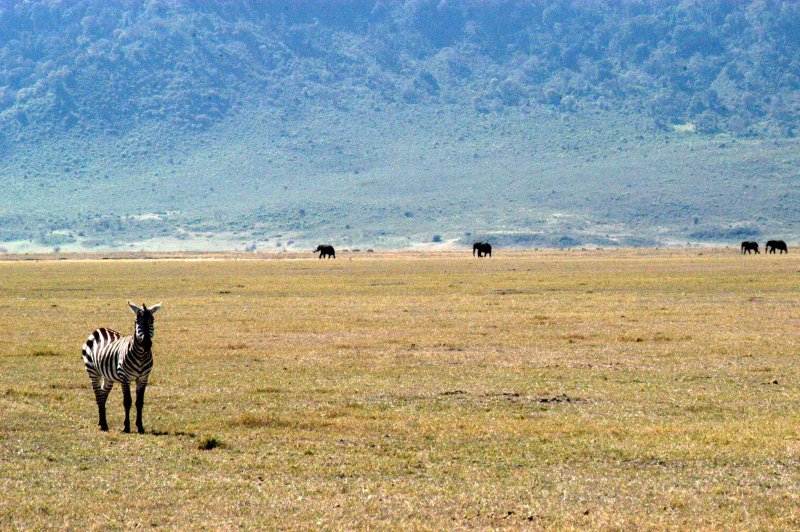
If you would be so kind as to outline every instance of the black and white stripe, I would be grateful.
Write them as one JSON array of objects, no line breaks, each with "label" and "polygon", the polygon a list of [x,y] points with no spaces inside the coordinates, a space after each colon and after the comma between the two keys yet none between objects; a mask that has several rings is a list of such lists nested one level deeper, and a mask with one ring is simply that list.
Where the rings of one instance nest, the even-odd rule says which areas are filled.
[{"label": "black and white stripe", "polygon": [[161,302],[148,309],[145,304],[140,308],[128,302],[130,307],[136,315],[136,322],[134,335],[124,336],[113,330],[106,328],[100,328],[94,331],[85,342],[82,349],[84,364],[91,380],[99,412],[99,423],[101,430],[108,430],[105,405],[114,382],[119,382],[123,391],[123,402],[125,409],[124,432],[130,432],[130,408],[132,404],[130,389],[130,383],[136,381],[136,402],[137,416],[136,425],[139,433],[143,433],[142,414],[146,385],[153,363],[151,347],[154,334],[154,322],[153,315],[161,306]]}]

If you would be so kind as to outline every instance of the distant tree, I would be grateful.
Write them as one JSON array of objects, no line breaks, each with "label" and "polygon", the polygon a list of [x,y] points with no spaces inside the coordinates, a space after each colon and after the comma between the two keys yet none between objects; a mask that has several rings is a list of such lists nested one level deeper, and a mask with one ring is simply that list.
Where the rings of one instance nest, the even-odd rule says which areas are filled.
[{"label": "distant tree", "polygon": [[415,89],[430,95],[438,95],[440,91],[440,86],[434,75],[427,70],[421,70],[418,74],[414,84]]},{"label": "distant tree", "polygon": [[508,78],[499,84],[498,91],[504,104],[509,105],[517,105],[524,96],[524,90],[521,84],[516,80]]},{"label": "distant tree", "polygon": [[757,101],[756,97],[753,93],[749,92],[742,93],[741,99],[742,105],[744,109],[752,113],[758,112],[757,105]]},{"label": "distant tree", "polygon": [[712,111],[705,111],[697,116],[694,121],[697,131],[701,133],[713,134],[720,132],[719,117]]},{"label": "distant tree", "polygon": [[650,55],[650,48],[647,44],[643,43],[639,43],[634,47],[632,56],[634,63],[640,64],[644,62]]},{"label": "distant tree", "polygon": [[561,108],[567,111],[574,111],[576,106],[576,102],[575,98],[570,95],[562,97],[560,104]]},{"label": "distant tree", "polygon": [[722,112],[727,111],[720,97],[716,90],[711,89],[705,92],[705,97],[706,105],[708,108],[717,112]]},{"label": "distant tree", "polygon": [[706,110],[706,105],[701,95],[695,94],[690,98],[689,112],[693,115],[698,115],[702,113]]},{"label": "distant tree", "polygon": [[544,98],[545,102],[551,105],[559,105],[561,102],[561,94],[553,88],[547,88],[544,93]]},{"label": "distant tree", "polygon": [[751,134],[750,126],[747,120],[743,116],[739,115],[735,115],[730,118],[727,123],[730,132],[738,136],[746,136]]}]

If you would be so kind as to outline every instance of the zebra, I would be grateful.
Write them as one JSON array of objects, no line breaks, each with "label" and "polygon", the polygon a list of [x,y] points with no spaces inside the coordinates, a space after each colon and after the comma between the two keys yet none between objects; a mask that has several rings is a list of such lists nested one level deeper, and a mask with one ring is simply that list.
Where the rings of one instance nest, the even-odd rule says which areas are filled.
[{"label": "zebra", "polygon": [[136,381],[136,426],[139,434],[143,434],[142,412],[148,377],[153,365],[151,347],[154,334],[154,322],[153,315],[161,308],[161,302],[148,309],[144,303],[141,309],[128,301],[131,310],[136,314],[135,330],[133,336],[124,336],[113,330],[106,328],[100,328],[94,331],[85,342],[82,349],[83,360],[91,381],[99,412],[99,426],[102,431],[108,431],[105,404],[114,382],[119,382],[122,388],[125,412],[124,433],[130,433],[130,409],[132,404],[130,386],[132,380]]}]

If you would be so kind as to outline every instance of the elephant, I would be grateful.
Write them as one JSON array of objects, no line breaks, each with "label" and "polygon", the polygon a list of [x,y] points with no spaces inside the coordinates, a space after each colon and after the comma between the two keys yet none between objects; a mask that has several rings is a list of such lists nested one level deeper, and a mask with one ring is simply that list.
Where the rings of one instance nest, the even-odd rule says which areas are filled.
[{"label": "elephant", "polygon": [[335,259],[335,251],[333,246],[329,245],[321,245],[316,246],[318,247],[313,251],[314,253],[319,252],[319,259],[326,258],[331,258]]},{"label": "elephant", "polygon": [[779,254],[788,253],[788,248],[786,243],[782,240],[771,240],[766,243],[765,249],[765,253],[770,253],[774,254],[778,249]]},{"label": "elephant", "polygon": [[741,250],[742,254],[748,253],[750,255],[751,251],[757,254],[760,254],[758,242],[748,241],[743,241],[741,244]]},{"label": "elephant", "polygon": [[492,257],[492,246],[487,242],[475,242],[473,245],[473,255],[474,257],[477,250],[477,256],[480,257],[487,256]]}]

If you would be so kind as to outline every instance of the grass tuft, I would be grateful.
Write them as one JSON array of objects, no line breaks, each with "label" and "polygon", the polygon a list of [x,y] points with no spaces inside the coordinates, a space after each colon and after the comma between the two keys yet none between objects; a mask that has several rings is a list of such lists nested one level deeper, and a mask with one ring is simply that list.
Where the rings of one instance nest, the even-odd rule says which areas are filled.
[{"label": "grass tuft", "polygon": [[254,392],[257,393],[268,394],[272,394],[283,393],[285,390],[281,388],[272,386],[267,386],[263,387],[255,388]]},{"label": "grass tuft", "polygon": [[31,356],[36,357],[56,357],[61,356],[64,354],[57,351],[50,349],[42,349],[38,350],[35,350],[30,353]]},{"label": "grass tuft", "polygon": [[249,345],[245,343],[231,343],[226,346],[226,349],[231,350],[237,350],[248,349]]},{"label": "grass tuft", "polygon": [[244,413],[230,420],[229,425],[232,427],[240,427],[253,429],[258,428],[286,429],[307,430],[312,430],[330,425],[330,422],[306,417],[297,420],[281,416],[270,414],[265,414],[261,415],[252,413]]}]

